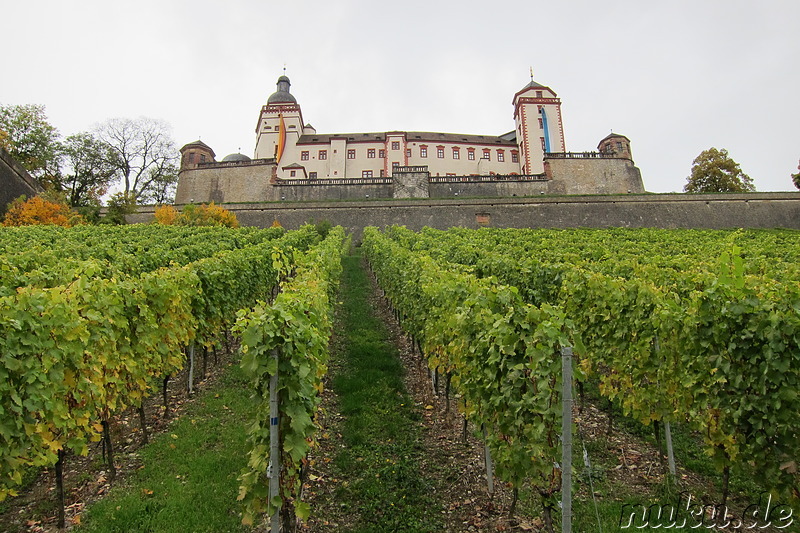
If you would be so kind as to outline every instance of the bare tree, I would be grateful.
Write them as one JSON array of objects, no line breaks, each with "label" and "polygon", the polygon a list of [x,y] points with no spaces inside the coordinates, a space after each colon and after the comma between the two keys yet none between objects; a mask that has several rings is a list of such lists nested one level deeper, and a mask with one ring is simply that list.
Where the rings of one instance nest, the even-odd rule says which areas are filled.
[{"label": "bare tree", "polygon": [[116,165],[117,175],[124,185],[123,194],[135,202],[145,199],[152,194],[153,190],[163,186],[164,181],[169,182],[168,175],[173,174],[178,158],[178,152],[171,137],[169,124],[159,120],[142,117],[137,119],[110,119],[96,127],[95,135],[105,143],[115,154],[112,163]]}]

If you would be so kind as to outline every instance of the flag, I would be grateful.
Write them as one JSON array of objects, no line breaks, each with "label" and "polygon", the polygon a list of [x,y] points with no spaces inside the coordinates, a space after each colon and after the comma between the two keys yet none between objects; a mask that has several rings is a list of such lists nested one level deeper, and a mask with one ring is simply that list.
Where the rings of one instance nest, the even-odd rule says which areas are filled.
[{"label": "flag", "polygon": [[278,139],[276,149],[276,163],[280,163],[283,153],[285,149],[286,141],[286,129],[284,119],[282,114],[279,114]]}]

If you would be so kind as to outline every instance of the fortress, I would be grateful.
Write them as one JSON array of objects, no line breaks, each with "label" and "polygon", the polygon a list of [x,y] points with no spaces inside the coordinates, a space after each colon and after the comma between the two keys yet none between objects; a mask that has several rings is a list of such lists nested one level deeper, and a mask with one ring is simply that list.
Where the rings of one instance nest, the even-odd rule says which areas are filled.
[{"label": "fortress", "polygon": [[262,107],[255,130],[256,140],[253,158],[240,154],[231,154],[218,161],[212,148],[198,140],[181,147],[181,163],[175,204],[210,202],[233,203],[411,198],[502,197],[551,195],[644,193],[640,170],[634,165],[629,138],[613,133],[601,140],[595,152],[566,152],[560,100],[552,89],[532,80],[512,98],[514,129],[500,136],[430,132],[396,131],[361,133],[321,134],[304,120],[300,106],[291,92],[289,77],[280,76],[276,90]]}]

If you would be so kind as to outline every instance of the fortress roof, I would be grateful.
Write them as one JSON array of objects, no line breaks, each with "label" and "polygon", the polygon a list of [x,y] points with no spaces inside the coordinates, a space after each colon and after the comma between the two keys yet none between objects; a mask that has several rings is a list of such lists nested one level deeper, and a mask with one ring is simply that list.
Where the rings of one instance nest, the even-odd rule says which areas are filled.
[{"label": "fortress roof", "polygon": [[349,142],[386,142],[387,134],[396,133],[405,135],[407,142],[453,143],[484,144],[502,145],[512,147],[517,147],[515,139],[508,139],[503,136],[464,134],[429,132],[410,132],[385,132],[361,133],[315,134],[304,134],[299,137],[297,144],[330,144],[331,140],[339,138],[345,139]]}]

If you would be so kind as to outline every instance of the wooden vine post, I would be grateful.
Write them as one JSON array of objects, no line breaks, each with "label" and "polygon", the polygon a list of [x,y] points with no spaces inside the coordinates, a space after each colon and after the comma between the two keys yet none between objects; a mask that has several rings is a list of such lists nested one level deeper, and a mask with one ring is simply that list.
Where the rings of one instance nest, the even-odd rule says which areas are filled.
[{"label": "wooden vine post", "polygon": [[[279,432],[278,369],[279,352],[277,348],[272,350],[272,357],[275,361],[275,372],[270,376],[269,387],[270,425],[269,429],[270,437],[270,456],[268,469],[269,487],[269,501],[272,502],[276,496],[280,497],[280,480],[281,462]],[[270,521],[270,529],[271,533],[279,533],[280,529],[280,505],[272,515]]]}]

